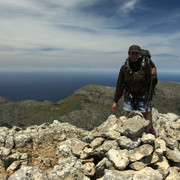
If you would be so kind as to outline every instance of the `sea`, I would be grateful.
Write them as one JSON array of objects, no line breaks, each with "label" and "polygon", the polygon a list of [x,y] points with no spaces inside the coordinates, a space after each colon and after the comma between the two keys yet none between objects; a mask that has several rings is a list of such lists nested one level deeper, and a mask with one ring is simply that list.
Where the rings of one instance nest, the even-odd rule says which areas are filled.
[{"label": "sea", "polygon": [[[74,72],[71,71],[67,72],[0,72],[0,96],[8,99],[15,102],[25,100],[35,100],[41,102],[47,100],[52,102],[56,102],[62,99],[64,99],[73,94],[77,90],[89,84],[104,85],[112,87],[115,87],[117,80],[119,72]],[[180,72],[172,73],[167,73],[158,73],[158,79],[162,81],[171,81],[180,82]]]}]

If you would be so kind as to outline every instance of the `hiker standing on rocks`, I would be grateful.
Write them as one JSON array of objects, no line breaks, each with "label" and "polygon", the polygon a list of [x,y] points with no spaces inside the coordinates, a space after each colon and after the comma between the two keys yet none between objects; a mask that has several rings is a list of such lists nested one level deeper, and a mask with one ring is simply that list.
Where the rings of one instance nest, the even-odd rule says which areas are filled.
[{"label": "hiker standing on rocks", "polygon": [[[128,56],[128,58],[125,63],[121,68],[120,70],[115,92],[113,106],[112,104],[112,109],[113,113],[116,113],[116,109],[117,103],[122,96],[123,94],[124,98],[124,105],[123,109],[127,112],[127,116],[131,111],[135,110],[139,110],[143,115],[145,119],[150,121],[149,130],[149,132],[155,135],[155,131],[153,127],[152,120],[152,106],[151,102],[152,98],[153,91],[152,93],[151,86],[153,90],[157,83],[157,73],[156,68],[154,64],[151,60],[147,62],[147,60],[146,62],[141,54],[142,50],[141,49],[138,45],[133,45],[129,47]],[[146,107],[147,104],[147,109]]]}]

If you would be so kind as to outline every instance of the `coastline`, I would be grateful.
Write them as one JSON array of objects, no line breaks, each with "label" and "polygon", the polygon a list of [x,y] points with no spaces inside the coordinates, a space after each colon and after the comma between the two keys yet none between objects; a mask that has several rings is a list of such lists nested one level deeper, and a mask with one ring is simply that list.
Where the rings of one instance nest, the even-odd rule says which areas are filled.
[{"label": "coastline", "polygon": [[[90,84],[103,85],[113,87],[115,88],[118,75],[118,72],[86,72],[88,73],[82,72],[25,72],[0,72],[0,82],[1,86],[0,91],[0,96],[5,97],[12,101],[19,101],[26,100],[30,99],[39,101],[43,101],[47,100],[53,102],[57,102],[58,100],[66,98],[74,93],[78,89],[82,87]],[[172,73],[158,72],[158,79],[161,81],[167,81],[180,82],[180,73]]]}]

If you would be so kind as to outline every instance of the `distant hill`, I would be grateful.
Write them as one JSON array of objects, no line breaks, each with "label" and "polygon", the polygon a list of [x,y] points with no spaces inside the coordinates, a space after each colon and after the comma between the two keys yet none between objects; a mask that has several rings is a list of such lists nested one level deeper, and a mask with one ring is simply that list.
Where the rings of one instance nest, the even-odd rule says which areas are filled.
[{"label": "distant hill", "polygon": [[[108,116],[112,114],[111,109],[115,88],[106,86],[94,85],[88,85],[78,90],[73,94],[67,98],[59,101],[55,103],[49,101],[39,102],[32,100],[28,100],[16,102],[9,101],[8,99],[1,97],[0,100],[0,126],[4,126],[11,127],[15,125],[22,127],[26,127],[32,125],[39,125],[45,122],[52,123],[55,119],[61,122],[68,122],[71,124],[84,129],[90,130],[93,128],[98,126],[107,119]],[[163,81],[159,81],[159,82],[156,88],[156,94],[153,101],[154,106],[159,112],[163,113],[172,112],[180,115],[180,83]],[[122,98],[119,104],[117,115],[117,117],[125,113],[122,109]]]}]

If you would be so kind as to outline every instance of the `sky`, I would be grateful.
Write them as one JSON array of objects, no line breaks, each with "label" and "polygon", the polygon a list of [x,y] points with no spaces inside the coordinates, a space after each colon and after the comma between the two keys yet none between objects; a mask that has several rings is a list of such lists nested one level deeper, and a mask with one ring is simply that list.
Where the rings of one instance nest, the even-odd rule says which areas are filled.
[{"label": "sky", "polygon": [[151,53],[152,59],[156,65],[159,72],[180,72],[180,56],[179,52],[180,44],[180,1],[178,0],[92,0],[0,0],[0,7],[0,71],[81,71],[114,72],[118,71],[128,56],[128,49],[130,45],[135,44],[139,45],[142,49],[148,49]]}]

